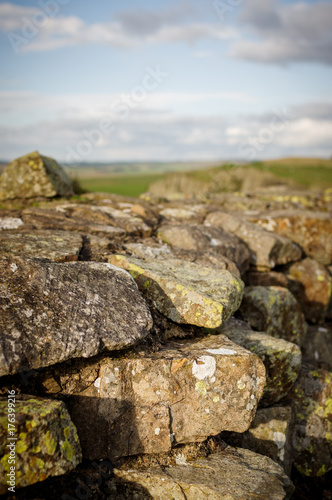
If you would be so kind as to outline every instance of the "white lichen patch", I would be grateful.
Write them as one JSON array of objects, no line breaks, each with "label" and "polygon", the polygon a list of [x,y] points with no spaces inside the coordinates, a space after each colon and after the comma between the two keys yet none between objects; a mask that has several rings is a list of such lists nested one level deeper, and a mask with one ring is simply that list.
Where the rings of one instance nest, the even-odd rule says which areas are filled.
[{"label": "white lichen patch", "polygon": [[192,373],[194,377],[200,380],[203,380],[208,377],[213,377],[214,374],[216,369],[216,363],[215,359],[211,356],[202,356],[195,360],[192,367]]},{"label": "white lichen patch", "polygon": [[159,436],[160,430],[161,430],[159,427],[154,429],[156,430],[154,431],[155,433],[155,435]]},{"label": "white lichen patch", "polygon": [[237,354],[237,352],[233,350],[225,348],[219,348],[217,349],[207,349],[207,352],[211,353],[209,354],[220,355],[232,355]]},{"label": "white lichen patch", "polygon": [[13,273],[14,272],[18,269],[18,268],[16,264],[14,263],[13,262],[10,266],[10,267]]}]

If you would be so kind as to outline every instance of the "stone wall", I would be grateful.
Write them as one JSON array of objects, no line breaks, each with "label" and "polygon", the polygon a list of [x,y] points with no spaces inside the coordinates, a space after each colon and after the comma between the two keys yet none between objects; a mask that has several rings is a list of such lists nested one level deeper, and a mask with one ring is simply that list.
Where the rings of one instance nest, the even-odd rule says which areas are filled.
[{"label": "stone wall", "polygon": [[[331,323],[332,199],[327,193],[275,194],[262,190],[255,193],[227,193],[202,200],[169,200],[147,195],[134,199],[99,192],[70,197],[70,187],[57,162],[34,153],[13,161],[6,169],[1,180],[0,239],[0,491],[4,498],[39,499],[77,498],[142,499],[279,499],[290,498],[294,490],[290,477],[311,481],[317,491],[326,491],[332,465],[332,396]],[[18,170],[24,181],[24,190],[13,179]]]}]

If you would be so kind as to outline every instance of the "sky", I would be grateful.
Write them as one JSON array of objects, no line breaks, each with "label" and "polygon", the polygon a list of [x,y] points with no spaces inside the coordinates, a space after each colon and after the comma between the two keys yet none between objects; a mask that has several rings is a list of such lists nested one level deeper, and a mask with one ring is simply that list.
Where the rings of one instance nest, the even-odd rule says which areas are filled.
[{"label": "sky", "polygon": [[36,0],[0,2],[0,159],[9,160],[36,150],[61,162],[126,161],[181,161],[256,160],[289,156],[332,157],[332,1],[263,0],[112,0]]}]

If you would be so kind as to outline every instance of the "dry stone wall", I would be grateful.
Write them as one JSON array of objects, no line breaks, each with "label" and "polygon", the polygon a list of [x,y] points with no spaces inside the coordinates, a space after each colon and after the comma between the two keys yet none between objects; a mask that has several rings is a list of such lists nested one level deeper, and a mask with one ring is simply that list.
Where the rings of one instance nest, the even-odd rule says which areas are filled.
[{"label": "dry stone wall", "polygon": [[[81,498],[122,499],[252,499],[288,499],[292,494],[291,471],[315,481],[332,471],[332,441],[331,280],[331,198],[326,194],[274,197],[271,193],[227,193],[202,200],[168,200],[146,195],[136,199],[104,193],[90,193],[72,197],[64,173],[57,163],[34,152],[11,163],[0,178],[0,341],[0,495],[24,499]],[[25,180],[14,184],[13,174]]]}]

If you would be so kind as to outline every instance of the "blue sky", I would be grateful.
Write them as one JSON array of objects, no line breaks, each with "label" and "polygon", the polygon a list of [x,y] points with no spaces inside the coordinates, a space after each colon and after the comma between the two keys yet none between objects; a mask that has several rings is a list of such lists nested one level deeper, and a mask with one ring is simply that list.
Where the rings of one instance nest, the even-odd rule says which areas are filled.
[{"label": "blue sky", "polygon": [[0,1],[0,157],[8,160],[36,149],[61,161],[80,161],[213,160],[237,159],[250,160],[288,156],[307,156],[330,157],[332,153],[332,1],[232,0],[156,0],[88,1],[76,0]]}]

